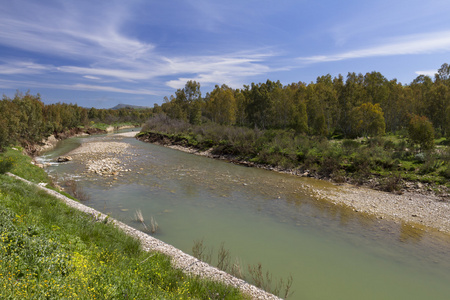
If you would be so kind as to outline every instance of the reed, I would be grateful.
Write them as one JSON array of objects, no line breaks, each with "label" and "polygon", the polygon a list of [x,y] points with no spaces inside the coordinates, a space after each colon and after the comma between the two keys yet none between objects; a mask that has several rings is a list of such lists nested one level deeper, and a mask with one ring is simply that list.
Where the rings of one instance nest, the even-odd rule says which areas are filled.
[{"label": "reed", "polygon": [[81,201],[85,201],[89,200],[89,195],[86,193],[81,185],[79,185],[77,181],[73,179],[68,179],[64,180],[63,185],[68,193],[72,196]]},{"label": "reed", "polygon": [[151,220],[151,233],[155,233],[157,231],[158,227],[159,227],[157,222],[156,221],[153,217],[152,215]]},{"label": "reed", "polygon": [[[281,278],[277,279],[268,271],[264,271],[261,263],[254,265],[248,265],[247,272],[244,273],[241,263],[238,258],[235,258],[235,262],[231,265],[231,254],[229,250],[225,248],[225,244],[222,242],[217,253],[217,268],[243,280],[247,281],[268,292],[281,297],[285,299],[292,294],[291,288],[293,281],[292,274],[286,279]],[[195,240],[192,248],[193,256],[202,261],[212,265],[212,261],[211,258],[214,250],[205,246],[203,239]]]},{"label": "reed", "polygon": [[136,221],[140,222],[144,227],[145,231],[148,231],[148,227],[146,225],[144,221],[144,216],[143,218],[142,211],[139,209],[137,209],[135,213],[135,217]]}]

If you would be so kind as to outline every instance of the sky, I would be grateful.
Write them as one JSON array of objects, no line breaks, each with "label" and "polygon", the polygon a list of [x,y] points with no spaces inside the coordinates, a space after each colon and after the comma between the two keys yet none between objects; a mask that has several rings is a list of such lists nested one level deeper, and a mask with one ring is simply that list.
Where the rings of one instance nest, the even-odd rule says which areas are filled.
[{"label": "sky", "polygon": [[410,84],[419,74],[433,76],[443,63],[450,63],[450,0],[378,0],[374,1],[334,0],[156,0],[76,0],[0,0],[0,94],[12,98],[16,92],[39,94],[45,104],[61,102],[77,104],[84,107],[110,108],[120,103],[151,107],[155,104],[162,104],[164,97],[172,95],[189,80],[200,82],[203,96],[222,83],[234,88],[272,80],[287,84],[295,82],[313,83],[321,75],[345,76],[350,72],[363,73],[378,71],[389,80],[395,79],[404,84]]}]

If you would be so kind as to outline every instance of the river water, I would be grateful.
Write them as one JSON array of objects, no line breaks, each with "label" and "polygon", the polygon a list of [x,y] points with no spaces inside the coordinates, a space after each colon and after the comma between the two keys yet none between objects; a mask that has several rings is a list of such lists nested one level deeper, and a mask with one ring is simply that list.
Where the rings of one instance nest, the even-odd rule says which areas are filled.
[{"label": "river water", "polygon": [[148,226],[152,216],[160,226],[154,236],[159,239],[191,254],[194,241],[203,240],[204,244],[217,251],[221,243],[231,252],[233,262],[237,261],[244,267],[261,263],[264,270],[269,270],[274,278],[286,278],[291,274],[294,280],[289,299],[450,299],[450,236],[431,231],[423,231],[406,224],[397,224],[358,213],[314,197],[314,188],[335,190],[339,188],[330,183],[253,168],[249,168],[190,154],[156,145],[139,142],[135,138],[111,135],[67,139],[59,143],[57,148],[39,158],[44,162],[49,162],[86,142],[105,142],[112,141],[128,143],[131,155],[119,156],[129,170],[114,178],[85,173],[86,165],[76,160],[61,164],[52,163],[46,170],[59,178],[75,178],[90,198],[85,204],[139,229],[144,227],[134,219],[136,210],[140,210]]}]

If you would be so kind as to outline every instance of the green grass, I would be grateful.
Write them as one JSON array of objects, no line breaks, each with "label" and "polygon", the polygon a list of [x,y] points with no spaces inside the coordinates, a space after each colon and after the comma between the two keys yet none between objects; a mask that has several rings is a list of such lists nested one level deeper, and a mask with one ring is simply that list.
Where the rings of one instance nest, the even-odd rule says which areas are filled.
[{"label": "green grass", "polygon": [[103,130],[105,130],[109,127],[111,126],[116,127],[127,126],[131,126],[140,125],[135,123],[129,122],[118,122],[116,123],[109,124],[103,123],[93,123],[92,122],[91,127],[96,128]]},{"label": "green grass", "polygon": [[[168,257],[156,252],[150,253],[142,250],[139,241],[127,235],[109,223],[98,222],[96,218],[69,207],[60,201],[44,192],[1,173],[0,176],[0,299],[216,299],[246,299],[238,290],[224,285],[188,276],[172,266]],[[20,171],[34,182],[42,181],[39,168],[32,166],[26,158],[22,158],[14,152],[9,151],[0,155],[0,160],[5,161],[5,157],[15,159],[11,172]]]},{"label": "green grass", "polygon": [[[47,183],[52,183],[46,172],[42,169],[35,166],[31,164],[31,158],[27,156],[22,153],[22,148],[18,147],[13,148],[8,148],[4,153],[0,153],[0,174],[4,173],[8,171],[16,175],[36,183],[42,182]],[[9,165],[5,168],[3,168],[4,165]],[[10,166],[8,162],[11,162]]]}]

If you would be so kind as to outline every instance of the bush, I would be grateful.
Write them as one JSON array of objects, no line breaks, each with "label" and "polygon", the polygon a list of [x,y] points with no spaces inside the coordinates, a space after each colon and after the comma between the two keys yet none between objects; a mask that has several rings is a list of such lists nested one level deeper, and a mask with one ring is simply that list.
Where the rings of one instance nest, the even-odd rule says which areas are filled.
[{"label": "bush", "polygon": [[440,175],[446,178],[446,179],[450,179],[450,164],[448,165],[447,166],[447,167],[440,172]]},{"label": "bush", "polygon": [[402,187],[401,182],[402,182],[402,178],[400,174],[397,175],[392,176],[390,176],[381,180],[380,183],[380,189],[387,192],[398,192],[400,191]]},{"label": "bush", "polygon": [[0,158],[0,174],[4,174],[7,172],[11,171],[14,165],[14,159],[10,157],[2,157],[4,158]]},{"label": "bush", "polygon": [[384,143],[384,149],[387,150],[394,150],[396,148],[396,144],[394,142],[390,140],[386,140]]},{"label": "bush", "polygon": [[408,129],[408,134],[409,138],[413,144],[418,144],[422,150],[429,150],[434,148],[434,137],[435,135],[433,126],[431,122],[424,116],[419,116],[415,115],[411,118]]},{"label": "bush", "polygon": [[355,140],[351,140],[347,139],[342,142],[342,147],[347,154],[350,154],[357,150],[361,145],[360,142],[359,142]]},{"label": "bush", "polygon": [[419,171],[420,174],[426,174],[431,173],[435,171],[442,165],[442,161],[438,160],[436,156],[429,153],[424,156],[424,160],[422,165],[420,166]]},{"label": "bush", "polygon": [[329,177],[340,170],[341,166],[337,158],[331,157],[326,157],[322,162],[319,168],[318,172],[320,176]]}]

